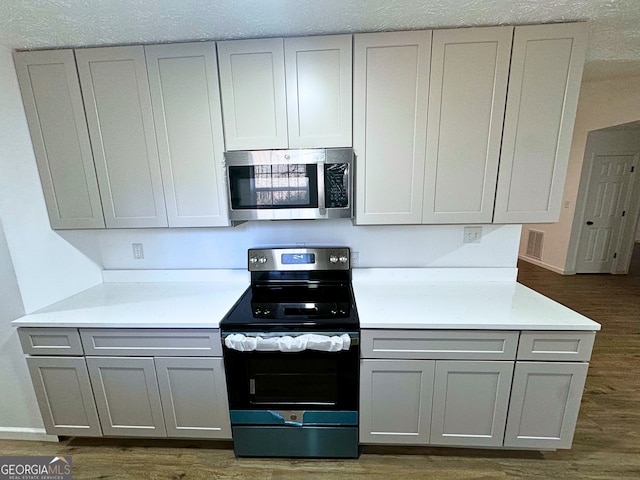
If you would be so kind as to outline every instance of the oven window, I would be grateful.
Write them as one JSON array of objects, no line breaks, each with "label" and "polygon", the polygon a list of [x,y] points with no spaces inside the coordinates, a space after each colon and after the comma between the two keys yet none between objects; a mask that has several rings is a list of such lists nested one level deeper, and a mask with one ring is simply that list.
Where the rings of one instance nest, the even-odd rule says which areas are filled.
[{"label": "oven window", "polygon": [[276,405],[280,404],[293,405],[297,404],[335,406],[338,401],[338,390],[337,361],[329,358],[309,358],[294,360],[285,356],[266,358],[253,358],[248,362],[249,392],[250,403],[254,405]]},{"label": "oven window", "polygon": [[313,208],[318,208],[317,173],[317,166],[313,164],[273,164],[275,165],[229,166],[229,177],[231,196],[231,202],[233,210],[252,209]]}]

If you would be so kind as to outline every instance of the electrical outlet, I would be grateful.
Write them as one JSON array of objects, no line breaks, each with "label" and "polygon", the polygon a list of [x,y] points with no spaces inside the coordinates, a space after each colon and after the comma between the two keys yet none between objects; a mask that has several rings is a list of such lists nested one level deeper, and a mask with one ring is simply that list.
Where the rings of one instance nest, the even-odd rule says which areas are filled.
[{"label": "electrical outlet", "polygon": [[360,256],[359,252],[351,252],[351,266],[353,267],[357,267],[359,266]]},{"label": "electrical outlet", "polygon": [[474,226],[472,227],[464,227],[464,232],[463,243],[480,243],[482,236],[482,226]]},{"label": "electrical outlet", "polygon": [[139,243],[132,243],[133,257],[135,259],[144,259],[144,257],[143,244]]}]

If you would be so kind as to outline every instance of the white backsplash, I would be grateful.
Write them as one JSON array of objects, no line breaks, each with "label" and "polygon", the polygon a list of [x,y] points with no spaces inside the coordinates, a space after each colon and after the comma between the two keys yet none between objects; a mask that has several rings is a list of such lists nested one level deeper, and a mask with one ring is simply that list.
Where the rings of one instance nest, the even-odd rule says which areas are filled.
[{"label": "white backsplash", "polygon": [[[236,227],[201,229],[149,229],[58,231],[60,235],[105,269],[207,269],[212,268],[245,269],[247,248],[277,246],[334,246],[347,246],[357,253],[358,267],[516,267],[521,225],[483,225],[480,243],[463,243],[464,225],[386,226],[353,226],[349,220],[322,220],[318,221],[283,221],[249,222]],[[132,243],[143,244],[144,259],[134,259]]]}]

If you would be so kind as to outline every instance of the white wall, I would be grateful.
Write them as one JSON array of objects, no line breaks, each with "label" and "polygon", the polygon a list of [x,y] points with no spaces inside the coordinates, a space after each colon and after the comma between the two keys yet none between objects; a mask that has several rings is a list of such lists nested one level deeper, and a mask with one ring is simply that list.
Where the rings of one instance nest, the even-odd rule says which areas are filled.
[{"label": "white wall", "polygon": [[101,282],[101,268],[50,229],[12,59],[10,48],[0,47],[0,222],[3,227],[0,238],[0,387],[0,438],[53,438],[44,435],[44,430],[25,363],[15,331],[10,325],[11,320],[83,290]]},{"label": "white wall", "polygon": [[25,311],[29,313],[101,282],[101,268],[54,232],[50,228],[29,134],[27,126],[10,49],[0,46],[0,173],[0,213],[17,280],[21,293]]},{"label": "white wall", "polygon": [[38,438],[44,434],[44,429],[31,384],[28,380],[29,375],[16,332],[9,322],[25,314],[21,297],[1,222],[0,220],[0,372],[0,384],[2,388],[0,395],[0,438]]},{"label": "white wall", "polygon": [[525,255],[529,228],[546,232],[541,265],[561,273],[575,273],[575,259],[569,250],[573,222],[587,137],[590,131],[640,120],[640,76],[583,82],[581,88],[565,186],[563,203],[568,202],[568,208],[563,205],[559,222],[554,224],[524,225],[520,247],[520,255]]},{"label": "white wall", "polygon": [[[463,226],[454,225],[432,226],[353,226],[349,220],[322,220],[318,221],[272,222],[250,222],[235,227],[207,229],[151,229],[60,232],[62,236],[86,254],[103,263],[105,269],[136,269],[229,268],[246,269],[247,248],[282,245],[346,245],[359,254],[359,267],[500,267],[515,268],[517,259],[520,225],[483,226],[483,236],[480,243],[463,244]],[[145,259],[133,260],[132,243],[142,243]]]}]

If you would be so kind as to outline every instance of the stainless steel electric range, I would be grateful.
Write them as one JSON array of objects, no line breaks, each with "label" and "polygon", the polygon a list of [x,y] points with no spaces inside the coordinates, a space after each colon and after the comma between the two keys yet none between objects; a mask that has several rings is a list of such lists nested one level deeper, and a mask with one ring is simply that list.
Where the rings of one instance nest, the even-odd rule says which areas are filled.
[{"label": "stainless steel electric range", "polygon": [[351,458],[358,457],[359,322],[351,284],[350,252],[348,248],[276,248],[272,249],[251,249],[248,253],[248,267],[251,274],[251,285],[220,323],[235,452],[237,456]]}]

